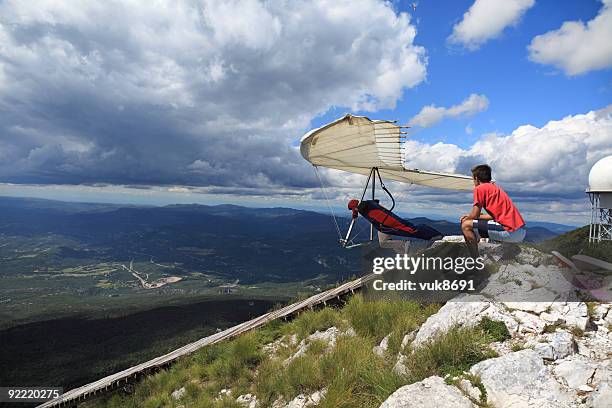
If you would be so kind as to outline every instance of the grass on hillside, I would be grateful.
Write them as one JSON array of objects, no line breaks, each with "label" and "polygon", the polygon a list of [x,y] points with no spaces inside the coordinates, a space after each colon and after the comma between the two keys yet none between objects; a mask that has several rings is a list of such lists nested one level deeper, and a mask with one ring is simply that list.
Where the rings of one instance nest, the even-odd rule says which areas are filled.
[{"label": "grass on hillside", "polygon": [[612,263],[612,242],[588,243],[589,229],[589,225],[577,229],[558,236],[552,239],[541,242],[538,246],[541,250],[548,252],[555,250],[559,252],[566,257],[570,257],[577,254],[583,254],[607,261]]},{"label": "grass on hillside", "polygon": [[[119,392],[88,403],[88,407],[176,407],[181,405],[191,407],[239,407],[235,400],[237,396],[248,393],[256,394],[261,406],[269,406],[280,397],[288,401],[300,394],[309,394],[327,387],[327,393],[319,405],[323,408],[354,407],[377,407],[397,388],[433,375],[459,375],[473,364],[496,355],[487,345],[499,337],[499,328],[491,322],[471,328],[456,328],[413,351],[409,345],[401,351],[402,336],[421,325],[427,317],[437,311],[437,306],[398,301],[367,302],[357,294],[341,309],[328,308],[305,312],[289,323],[275,322],[233,340],[206,347],[192,355],[184,358],[169,369],[147,378],[137,385],[131,396]],[[296,344],[282,347],[272,356],[262,349],[264,345],[295,334],[298,342],[318,330],[324,330],[333,326],[345,330],[352,326],[357,336],[340,336],[331,352],[324,341],[311,341],[305,355],[284,362],[297,348]],[[406,356],[407,375],[397,375],[392,369],[400,351]],[[390,333],[389,348],[382,358],[371,349]],[[179,400],[174,400],[170,393],[185,386],[185,395]],[[218,397],[221,389],[232,389],[232,397]]]}]

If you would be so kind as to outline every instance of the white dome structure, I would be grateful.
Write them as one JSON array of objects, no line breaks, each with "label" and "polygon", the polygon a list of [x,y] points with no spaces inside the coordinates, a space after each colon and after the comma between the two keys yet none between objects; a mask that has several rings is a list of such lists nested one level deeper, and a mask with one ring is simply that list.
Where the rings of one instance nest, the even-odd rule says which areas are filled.
[{"label": "white dome structure", "polygon": [[589,192],[612,192],[612,155],[603,158],[594,164],[589,173]]},{"label": "white dome structure", "polygon": [[612,156],[608,156],[601,159],[593,165],[589,174],[589,186],[587,190],[591,204],[591,221],[589,233],[589,242],[612,241]]}]

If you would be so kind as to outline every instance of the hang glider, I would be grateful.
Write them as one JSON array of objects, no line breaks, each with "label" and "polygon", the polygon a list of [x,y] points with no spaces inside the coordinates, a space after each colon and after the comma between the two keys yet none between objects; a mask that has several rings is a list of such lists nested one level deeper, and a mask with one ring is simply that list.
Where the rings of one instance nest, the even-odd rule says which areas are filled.
[{"label": "hang glider", "polygon": [[[332,210],[334,220],[342,246],[349,248],[362,245],[367,243],[355,244],[351,234],[357,218],[357,203],[363,203],[368,189],[371,183],[371,205],[379,206],[375,197],[376,179],[378,177],[380,187],[387,193],[393,202],[393,207],[388,211],[381,206],[381,213],[388,212],[378,223],[361,213],[371,223],[370,234],[370,241],[374,240],[374,227],[380,231],[391,231],[390,235],[410,236],[423,239],[432,234],[423,225],[416,229],[408,222],[391,213],[396,202],[382,181],[385,179],[443,189],[468,191],[473,189],[473,182],[470,176],[413,169],[408,169],[404,166],[405,156],[403,152],[404,132],[395,122],[383,120],[372,120],[366,117],[348,114],[330,123],[311,131],[302,137],[300,149],[302,156],[314,166],[335,169],[368,176],[360,201],[353,200],[353,208],[349,207],[353,212],[353,217],[345,238],[341,232]],[[387,228],[390,222],[404,228]],[[414,230],[413,234],[407,234],[407,230]],[[393,229],[398,229],[397,233],[393,234]]]},{"label": "hang glider", "polygon": [[461,190],[471,191],[474,187],[471,176],[404,168],[404,156],[402,148],[403,136],[402,127],[390,121],[378,120],[372,120],[366,117],[347,115],[321,127],[308,132],[301,140],[301,153],[304,158],[315,166],[335,169],[368,176],[373,168],[377,168],[383,178],[390,180],[442,189]]}]

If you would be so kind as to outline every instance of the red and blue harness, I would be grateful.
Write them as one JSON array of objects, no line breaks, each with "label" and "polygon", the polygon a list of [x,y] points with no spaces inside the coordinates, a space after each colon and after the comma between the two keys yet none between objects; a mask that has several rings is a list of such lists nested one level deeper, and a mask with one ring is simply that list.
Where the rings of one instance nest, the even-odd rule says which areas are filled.
[{"label": "red and blue harness", "polygon": [[438,239],[443,237],[442,233],[431,227],[423,224],[415,225],[408,221],[399,217],[389,210],[380,205],[378,200],[365,200],[361,201],[355,200],[350,200],[347,207],[352,211],[354,219],[360,214],[372,224],[376,229],[382,233],[390,235],[429,240],[436,238]]}]

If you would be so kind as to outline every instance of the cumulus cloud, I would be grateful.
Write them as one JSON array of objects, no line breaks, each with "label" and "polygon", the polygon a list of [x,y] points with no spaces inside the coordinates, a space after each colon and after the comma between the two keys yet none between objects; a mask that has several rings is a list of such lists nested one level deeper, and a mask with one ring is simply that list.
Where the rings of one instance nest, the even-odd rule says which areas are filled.
[{"label": "cumulus cloud", "polygon": [[489,99],[484,95],[472,94],[458,105],[454,105],[448,108],[442,107],[436,107],[434,104],[423,107],[419,113],[410,120],[409,124],[413,126],[429,127],[439,122],[448,117],[453,117],[470,116],[487,110],[489,105]]},{"label": "cumulus cloud", "polygon": [[0,6],[0,182],[29,183],[95,183],[178,186],[183,185],[265,189],[271,186],[312,186],[315,178],[293,144],[314,116],[336,106],[359,110],[393,108],[405,89],[417,85],[426,78],[426,50],[414,44],[416,31],[407,13],[396,13],[390,4],[381,0],[264,2],[255,0],[131,2],[127,3],[62,1],[24,2],[6,0]]},{"label": "cumulus cloud", "polygon": [[603,0],[603,5],[598,15],[593,19],[585,23],[581,21],[567,21],[562,24],[561,28],[536,36],[528,47],[529,51],[529,57],[532,61],[542,64],[552,65],[564,71],[566,75],[578,75],[590,71],[612,67],[612,0]]},{"label": "cumulus cloud", "polygon": [[464,15],[462,20],[453,27],[453,32],[448,39],[449,43],[460,44],[470,50],[476,50],[487,41],[500,35],[507,26],[515,25],[526,11],[534,5],[535,0],[476,0]]},{"label": "cumulus cloud", "polygon": [[406,141],[406,148],[410,153],[406,160],[408,167],[469,174],[469,168],[474,165],[485,162],[492,166],[496,180],[511,190],[541,199],[547,195],[565,197],[582,195],[587,185],[588,172],[593,164],[602,157],[612,154],[612,105],[600,110],[566,117],[560,120],[549,122],[541,128],[529,125],[520,126],[508,135],[496,133],[483,135],[472,147],[464,149],[452,144],[438,143],[431,145],[412,140]]}]

